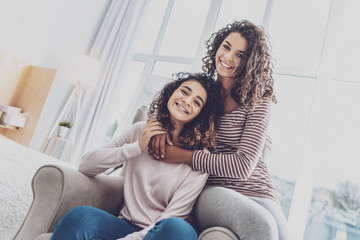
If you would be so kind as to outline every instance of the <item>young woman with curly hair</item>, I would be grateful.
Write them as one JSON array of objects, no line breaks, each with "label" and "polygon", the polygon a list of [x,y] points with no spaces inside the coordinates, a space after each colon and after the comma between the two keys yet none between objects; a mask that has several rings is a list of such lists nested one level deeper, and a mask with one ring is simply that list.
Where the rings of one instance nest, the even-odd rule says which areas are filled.
[{"label": "young woman with curly hair", "polygon": [[173,75],[177,80],[165,86],[158,94],[156,98],[151,104],[148,116],[155,114],[157,119],[162,125],[164,129],[170,130],[170,136],[175,128],[174,124],[171,120],[171,108],[168,107],[171,101],[169,101],[176,89],[179,89],[182,94],[186,94],[186,89],[182,90],[178,88],[182,84],[187,81],[194,79],[198,80],[203,86],[207,92],[208,98],[205,105],[203,105],[200,113],[188,123],[184,125],[180,134],[178,141],[182,144],[183,148],[191,150],[200,150],[204,148],[210,148],[215,145],[215,123],[217,123],[222,113],[221,97],[214,81],[205,74],[190,74],[185,72],[181,72]]},{"label": "young woman with curly hair", "polygon": [[206,183],[208,174],[193,170],[190,166],[182,164],[169,164],[153,160],[146,150],[151,137],[165,132],[162,126],[170,133],[173,143],[180,148],[202,151],[203,148],[212,147],[215,137],[215,123],[222,112],[221,97],[214,81],[204,74],[192,74],[182,73],[177,75],[177,79],[167,84],[152,104],[150,114],[157,116],[146,122],[138,122],[133,125],[119,137],[102,147],[85,153],[79,166],[79,171],[88,176],[96,176],[109,168],[114,167],[126,162],[124,188],[124,204],[118,217],[98,209],[86,206],[82,206],[74,208],[64,215],[55,228],[52,239],[100,239],[107,240],[124,239],[149,240],[154,239],[197,240],[197,232],[184,220],[192,210],[194,202]]},{"label": "young woman with curly hair", "polygon": [[152,138],[150,145],[150,151],[156,159],[171,163],[184,163],[191,166],[193,170],[209,174],[207,185],[199,197],[194,209],[194,214],[200,231],[215,226],[225,227],[231,230],[242,240],[265,239],[269,240],[276,239],[286,240],[290,238],[288,233],[286,219],[276,196],[266,164],[262,158],[262,150],[264,146],[271,113],[271,105],[276,102],[273,89],[272,65],[267,36],[262,27],[245,20],[229,24],[212,35],[206,44],[208,50],[206,55],[203,59],[203,71],[209,76],[217,79],[217,83],[221,93],[224,112],[220,120],[215,148],[209,153],[185,150],[172,145],[171,141],[167,139],[168,144],[165,144],[166,135],[164,134]]}]

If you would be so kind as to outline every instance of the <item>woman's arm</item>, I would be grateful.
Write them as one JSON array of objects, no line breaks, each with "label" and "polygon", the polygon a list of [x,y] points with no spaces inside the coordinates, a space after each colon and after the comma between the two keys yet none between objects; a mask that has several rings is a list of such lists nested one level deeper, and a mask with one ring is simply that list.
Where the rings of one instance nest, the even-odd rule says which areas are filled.
[{"label": "woman's arm", "polygon": [[131,141],[131,135],[135,132],[137,127],[140,128],[143,126],[139,124],[134,124],[122,134],[117,138],[113,140],[101,147],[87,152],[82,156],[78,170],[80,172],[88,176],[95,176],[103,172],[109,168],[119,166],[128,159],[136,156],[142,153],[139,147],[138,141],[135,140]]},{"label": "woman's arm", "polygon": [[184,149],[179,147],[175,146],[166,145],[165,147],[166,151],[165,149],[166,155],[165,153],[165,158],[160,160],[168,163],[182,163],[192,166],[192,159],[193,151]]},{"label": "woman's arm", "polygon": [[[250,177],[258,162],[262,154],[262,150],[265,143],[267,130],[271,114],[271,100],[264,100],[261,104],[256,107],[253,111],[248,113],[246,117],[246,121],[240,138],[239,146],[236,152],[227,154],[214,154],[204,153],[200,151],[195,151],[192,158],[192,166],[194,170],[205,172],[214,175],[224,177],[246,179]],[[223,133],[222,137],[226,138],[227,133]],[[229,135],[233,129],[229,128]]]},{"label": "woman's arm", "polygon": [[[172,146],[166,146],[166,152],[165,159],[161,161],[172,163],[183,163],[190,164],[194,170],[204,172],[213,175],[224,177],[246,179],[251,175],[258,161],[261,156],[263,147],[265,143],[267,129],[271,113],[271,104],[270,100],[265,100],[251,112],[247,116],[246,122],[241,136],[239,146],[237,152],[226,154],[222,154],[206,153],[202,151],[195,151],[193,152]],[[223,137],[226,137],[227,133],[223,133]]]},{"label": "woman's arm", "polygon": [[173,144],[168,133],[163,134],[157,135],[151,138],[149,145],[149,152],[153,158],[158,159],[163,159],[165,156],[165,152],[166,144],[168,144],[171,146],[173,146]]},{"label": "woman's arm", "polygon": [[152,120],[147,123],[137,123],[133,125],[125,132],[119,137],[100,148],[85,153],[81,159],[80,165],[78,170],[82,173],[89,176],[95,176],[103,172],[109,168],[118,166],[122,163],[129,159],[137,156],[141,154],[147,148],[150,138],[155,135],[164,133],[161,128],[161,124],[155,120]]}]

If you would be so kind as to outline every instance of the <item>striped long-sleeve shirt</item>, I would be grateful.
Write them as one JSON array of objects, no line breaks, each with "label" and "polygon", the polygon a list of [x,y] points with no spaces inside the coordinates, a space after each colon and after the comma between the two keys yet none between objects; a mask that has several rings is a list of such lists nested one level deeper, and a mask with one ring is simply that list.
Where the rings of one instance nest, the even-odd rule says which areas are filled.
[{"label": "striped long-sleeve shirt", "polygon": [[273,199],[277,201],[275,190],[265,163],[262,159],[262,152],[265,142],[267,129],[271,113],[271,100],[263,100],[253,111],[249,111],[241,106],[229,113],[224,114],[221,119],[217,134],[216,149],[211,153],[206,153],[199,151],[194,151],[192,161],[193,169],[210,174],[207,184],[229,188],[248,196],[265,197]]}]

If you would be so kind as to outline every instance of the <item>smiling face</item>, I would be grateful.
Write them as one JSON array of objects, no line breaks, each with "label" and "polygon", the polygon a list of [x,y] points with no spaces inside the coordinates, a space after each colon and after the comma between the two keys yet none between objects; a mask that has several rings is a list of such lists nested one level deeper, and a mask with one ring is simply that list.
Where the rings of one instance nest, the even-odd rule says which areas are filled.
[{"label": "smiling face", "polygon": [[248,46],[248,42],[240,33],[236,32],[232,32],[226,37],[219,47],[216,53],[216,68],[218,75],[219,79],[229,78],[234,79],[236,71],[241,65],[243,60],[242,59],[245,52]]},{"label": "smiling face", "polygon": [[167,107],[169,111],[172,123],[176,126],[182,126],[192,120],[197,116],[198,116],[206,102],[207,98],[207,92],[199,82],[192,79],[182,83],[182,84],[174,91],[167,104]]}]

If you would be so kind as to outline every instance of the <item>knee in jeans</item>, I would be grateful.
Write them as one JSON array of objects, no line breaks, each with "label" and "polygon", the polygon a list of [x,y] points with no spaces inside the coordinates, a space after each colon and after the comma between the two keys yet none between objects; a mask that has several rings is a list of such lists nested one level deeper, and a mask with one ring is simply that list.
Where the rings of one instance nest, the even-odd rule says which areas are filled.
[{"label": "knee in jeans", "polygon": [[92,210],[92,208],[87,206],[79,206],[72,208],[66,215],[66,217],[73,218],[82,218],[82,216],[84,216],[89,215],[89,214]]},{"label": "knee in jeans", "polygon": [[164,227],[168,229],[173,229],[173,230],[185,228],[189,228],[188,227],[189,224],[184,220],[179,218],[173,217],[171,218],[167,218],[160,221],[160,224]]},{"label": "knee in jeans", "polygon": [[169,218],[161,220],[159,223],[163,229],[167,229],[167,231],[171,232],[173,235],[178,236],[182,236],[187,237],[182,239],[190,239],[192,238],[188,236],[192,236],[195,239],[197,239],[197,235],[196,232],[191,225],[184,220],[180,218],[172,217],[174,218]]},{"label": "knee in jeans", "polygon": [[65,214],[55,227],[54,232],[51,239],[99,239],[92,237],[97,235],[99,227],[101,228],[103,221],[104,217],[102,217],[102,211],[98,209],[92,207],[84,206],[80,206],[72,209]]},{"label": "knee in jeans", "polygon": [[72,209],[67,213],[66,214],[61,221],[64,222],[68,223],[70,225],[69,223],[74,223],[74,226],[76,226],[76,228],[80,228],[82,224],[86,224],[84,225],[87,226],[90,220],[93,221],[97,219],[96,217],[93,217],[94,211],[95,209],[91,207],[85,206],[79,206]]}]

